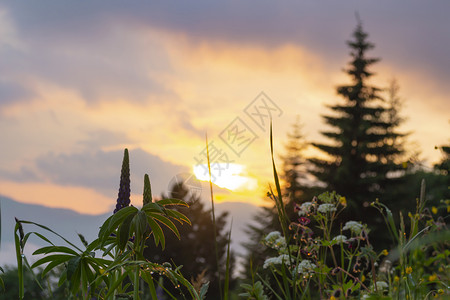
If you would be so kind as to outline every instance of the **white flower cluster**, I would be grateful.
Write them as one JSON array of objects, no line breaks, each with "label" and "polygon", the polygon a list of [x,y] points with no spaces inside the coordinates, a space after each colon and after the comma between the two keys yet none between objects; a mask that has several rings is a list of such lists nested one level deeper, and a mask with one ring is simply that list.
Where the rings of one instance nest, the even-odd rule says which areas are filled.
[{"label": "white flower cluster", "polygon": [[289,265],[290,263],[289,259],[289,255],[285,254],[282,254],[277,257],[273,257],[266,259],[263,265],[264,270],[265,269],[271,265],[282,264]]},{"label": "white flower cluster", "polygon": [[378,281],[377,280],[376,285],[377,290],[381,290],[388,289],[389,286],[388,285],[385,281]]},{"label": "white flower cluster", "polygon": [[286,248],[286,243],[285,239],[281,234],[281,233],[277,231],[272,231],[274,232],[271,232],[265,237],[264,242],[267,246],[272,248],[275,249],[282,249]]},{"label": "white flower cluster", "polygon": [[334,204],[325,203],[327,204],[323,204],[319,205],[318,210],[320,213],[327,214],[325,213],[336,211],[336,208]]},{"label": "white flower cluster", "polygon": [[347,237],[344,235],[339,235],[335,237],[334,237],[332,241],[334,241],[338,244],[339,244],[343,243],[347,241]]},{"label": "white flower cluster", "polygon": [[307,215],[311,212],[311,208],[315,205],[311,202],[304,202],[300,207],[298,213],[299,216],[303,216]]},{"label": "white flower cluster", "polygon": [[315,264],[308,260],[302,260],[299,264],[295,269],[299,274],[308,275],[314,273],[314,269],[318,267]]},{"label": "white flower cluster", "polygon": [[355,221],[348,221],[343,228],[343,230],[349,230],[353,233],[356,234],[360,234],[363,228],[363,225]]}]

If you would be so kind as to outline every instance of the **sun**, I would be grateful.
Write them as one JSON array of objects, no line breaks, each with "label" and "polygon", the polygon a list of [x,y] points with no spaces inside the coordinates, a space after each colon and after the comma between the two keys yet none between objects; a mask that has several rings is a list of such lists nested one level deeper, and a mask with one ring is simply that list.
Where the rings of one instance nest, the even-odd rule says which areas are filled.
[{"label": "sun", "polygon": [[[243,188],[250,190],[255,189],[257,185],[255,179],[244,175],[245,168],[243,165],[231,163],[227,164],[223,163],[216,163],[211,165],[211,178],[213,183],[218,186],[224,188],[231,190],[235,190]],[[208,166],[205,164],[202,164],[193,166],[193,171],[197,179],[204,181],[209,181],[209,177]]]}]

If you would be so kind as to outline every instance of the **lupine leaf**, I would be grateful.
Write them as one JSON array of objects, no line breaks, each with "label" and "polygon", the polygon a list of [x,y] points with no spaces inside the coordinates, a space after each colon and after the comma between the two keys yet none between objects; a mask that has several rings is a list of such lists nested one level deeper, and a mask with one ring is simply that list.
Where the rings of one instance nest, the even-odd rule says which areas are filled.
[{"label": "lupine leaf", "polygon": [[157,245],[161,242],[162,249],[166,248],[165,247],[165,240],[163,232],[159,224],[158,223],[154,221],[152,217],[147,216],[147,220],[153,232],[155,243]]},{"label": "lupine leaf", "polygon": [[189,206],[185,201],[178,199],[163,199],[156,202],[157,203],[164,206],[169,205],[176,205]]},{"label": "lupine leaf", "polygon": [[128,241],[130,237],[130,231],[131,223],[133,219],[135,216],[134,214],[129,214],[125,219],[119,227],[117,234],[118,246],[121,251],[125,248]]},{"label": "lupine leaf", "polygon": [[77,255],[79,254],[72,249],[64,246],[46,246],[48,247],[43,247],[33,252],[33,255],[42,254],[47,254],[51,252],[67,253],[68,254]]},{"label": "lupine leaf", "polygon": [[166,226],[180,239],[180,235],[178,230],[172,221],[165,217],[161,215],[153,214],[152,217]]},{"label": "lupine leaf", "polygon": [[170,210],[170,209],[166,211],[167,215],[174,218],[176,220],[182,224],[183,222],[183,221],[190,225],[192,225],[190,220],[183,214],[175,210]]},{"label": "lupine leaf", "polygon": [[51,263],[53,261],[58,261],[60,260],[64,262],[65,261],[67,261],[75,257],[73,255],[61,254],[55,254],[53,255],[49,255],[42,258],[35,262],[31,267],[32,268],[36,268],[36,267],[49,262]]}]

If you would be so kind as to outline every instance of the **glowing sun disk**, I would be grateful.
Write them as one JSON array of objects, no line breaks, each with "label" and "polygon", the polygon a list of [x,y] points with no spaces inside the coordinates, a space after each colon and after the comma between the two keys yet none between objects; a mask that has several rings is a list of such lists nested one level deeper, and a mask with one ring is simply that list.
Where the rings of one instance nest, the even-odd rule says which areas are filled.
[{"label": "glowing sun disk", "polygon": [[[218,186],[224,188],[231,190],[235,190],[239,188],[244,187],[248,189],[252,189],[256,187],[256,180],[252,178],[244,176],[242,174],[244,170],[244,165],[234,164],[231,163],[229,164],[216,163],[211,165],[211,178],[213,183]],[[208,165],[204,164],[200,164],[193,167],[193,171],[197,179],[204,181],[209,181]]]}]

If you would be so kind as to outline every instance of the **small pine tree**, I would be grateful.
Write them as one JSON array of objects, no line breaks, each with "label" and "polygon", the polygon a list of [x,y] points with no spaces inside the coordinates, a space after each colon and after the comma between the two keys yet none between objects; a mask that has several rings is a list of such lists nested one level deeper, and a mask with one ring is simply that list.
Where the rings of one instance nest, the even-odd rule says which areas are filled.
[{"label": "small pine tree", "polygon": [[307,147],[307,143],[302,132],[302,126],[299,115],[297,116],[297,120],[292,126],[292,131],[287,134],[288,138],[288,142],[285,146],[285,155],[281,156],[282,162],[282,174],[281,178],[283,182],[284,198],[288,203],[298,203],[305,193],[306,183],[307,166],[307,161],[302,154]]},{"label": "small pine tree", "polygon": [[[308,145],[302,132],[302,127],[299,116],[296,121],[292,126],[291,132],[287,133],[287,142],[285,145],[285,154],[281,156],[282,162],[282,170],[281,174],[283,199],[286,206],[286,210],[290,219],[295,220],[296,216],[294,212],[294,204],[303,202],[312,198],[312,189],[308,186],[306,177],[308,161],[303,156],[303,152]],[[282,231],[279,221],[276,207],[273,202],[272,205],[267,207],[261,207],[259,211],[253,219],[253,224],[249,224],[246,233],[249,238],[249,242],[244,244],[248,253],[246,261],[244,278],[251,279],[250,261],[254,266],[262,266],[266,258],[276,254],[275,250],[262,246],[261,242],[265,235],[273,231]],[[264,274],[263,270],[258,270],[259,274]]]},{"label": "small pine tree", "polygon": [[[172,186],[169,195],[163,195],[162,198],[171,198],[184,200],[188,203],[189,207],[179,207],[175,209],[184,214],[191,221],[192,225],[184,224],[177,227],[180,234],[180,240],[166,228],[163,228],[166,239],[166,246],[164,250],[159,247],[155,247],[152,239],[148,239],[147,246],[144,252],[145,257],[152,261],[159,263],[167,262],[177,266],[182,266],[181,271],[185,278],[190,279],[192,283],[197,281],[199,285],[206,282],[210,282],[207,294],[207,299],[221,299],[218,286],[218,276],[217,263],[215,254],[213,225],[211,215],[211,210],[205,208],[199,197],[190,194],[184,183],[180,182]],[[224,279],[226,263],[226,254],[228,239],[228,234],[225,230],[228,213],[223,212],[216,217],[216,225],[219,260],[221,279]],[[173,284],[169,283],[163,286],[175,295],[179,295],[180,291],[174,288]],[[232,254],[231,259],[231,270],[233,269],[234,257]]]}]

